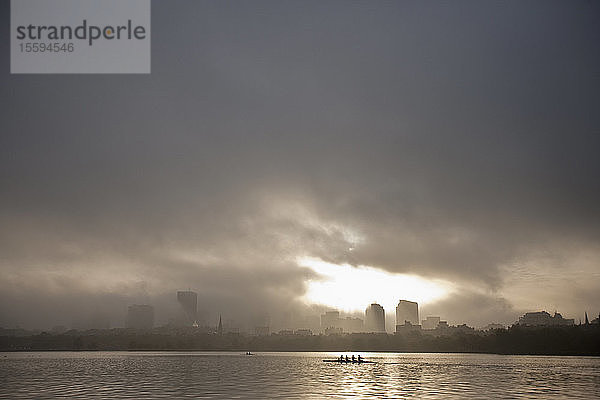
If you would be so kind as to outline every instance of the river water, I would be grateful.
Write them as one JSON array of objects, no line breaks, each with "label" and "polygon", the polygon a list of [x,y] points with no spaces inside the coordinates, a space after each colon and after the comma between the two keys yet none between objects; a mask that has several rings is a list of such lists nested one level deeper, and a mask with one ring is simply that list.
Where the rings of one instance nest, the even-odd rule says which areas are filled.
[{"label": "river water", "polygon": [[347,364],[323,363],[322,359],[339,357],[340,353],[260,353],[250,356],[234,352],[30,352],[26,353],[0,353],[0,398],[13,399],[36,398],[82,398],[115,399],[119,398],[190,399],[266,399],[273,398],[296,399],[312,399],[329,398],[350,399],[389,398],[440,399],[491,398],[600,399],[600,358],[588,357],[510,356],[470,354],[425,354],[361,353],[364,358],[376,362],[372,364]]}]

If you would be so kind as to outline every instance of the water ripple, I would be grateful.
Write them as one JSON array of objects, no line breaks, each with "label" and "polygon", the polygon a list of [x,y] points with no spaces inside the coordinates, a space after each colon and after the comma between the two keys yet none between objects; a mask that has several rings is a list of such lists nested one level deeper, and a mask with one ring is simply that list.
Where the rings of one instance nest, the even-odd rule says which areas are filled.
[{"label": "water ripple", "polygon": [[400,354],[384,353],[362,354],[377,364],[324,364],[320,359],[340,356],[329,353],[267,353],[251,356],[234,353],[153,353],[99,352],[95,353],[2,353],[0,360],[0,398],[13,399],[95,398],[146,399],[318,399],[326,397],[341,399],[391,398],[395,399],[536,398],[555,399],[564,398],[577,399],[600,398],[600,359],[589,357],[544,357],[455,354]]}]

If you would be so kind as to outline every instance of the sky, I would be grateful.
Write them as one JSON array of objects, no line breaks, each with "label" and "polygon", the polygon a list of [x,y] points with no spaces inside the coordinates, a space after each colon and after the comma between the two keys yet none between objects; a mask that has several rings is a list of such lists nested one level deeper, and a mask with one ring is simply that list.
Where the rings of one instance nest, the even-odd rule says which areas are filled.
[{"label": "sky", "polygon": [[600,313],[600,51],[600,3],[594,1],[426,2],[254,1],[250,2],[156,1],[152,3],[152,72],[148,75],[10,75],[8,0],[0,3],[0,157],[0,326],[44,329],[101,313],[111,319],[111,326],[123,326],[128,304],[154,304],[158,323],[166,323],[177,309],[176,290],[197,290],[202,319],[215,326],[219,316],[248,326],[266,321],[274,327],[334,308],[358,317],[370,302],[381,302],[389,315],[387,327],[393,330],[393,305],[400,299],[419,300],[421,317],[437,315],[453,324],[514,323],[525,311],[557,311],[575,320]]}]

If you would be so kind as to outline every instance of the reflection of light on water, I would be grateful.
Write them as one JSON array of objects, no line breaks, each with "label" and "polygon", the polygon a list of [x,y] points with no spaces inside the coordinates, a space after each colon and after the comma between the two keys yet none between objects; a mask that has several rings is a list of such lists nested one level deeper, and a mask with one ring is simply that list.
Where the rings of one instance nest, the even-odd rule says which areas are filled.
[{"label": "reflection of light on water", "polygon": [[427,280],[413,275],[395,274],[371,267],[365,266],[354,267],[347,264],[339,265],[325,262],[317,258],[305,257],[296,261],[301,266],[310,268],[318,274],[320,278],[308,282],[308,289],[304,297],[305,302],[313,304],[323,304],[344,311],[363,311],[371,303],[375,301],[382,305],[388,313],[393,313],[400,298],[418,302],[420,305],[430,303],[446,296],[452,289],[452,285],[447,282],[436,280]]}]

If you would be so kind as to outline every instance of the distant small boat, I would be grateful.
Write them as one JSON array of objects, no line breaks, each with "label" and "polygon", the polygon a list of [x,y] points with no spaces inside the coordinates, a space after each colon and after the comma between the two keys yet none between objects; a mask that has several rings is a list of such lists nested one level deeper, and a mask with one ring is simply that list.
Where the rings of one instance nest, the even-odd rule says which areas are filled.
[{"label": "distant small boat", "polygon": [[348,361],[344,360],[336,359],[324,359],[323,362],[333,363],[348,364],[371,364],[376,363],[375,361],[361,360],[359,361],[355,359],[353,362],[350,358]]},{"label": "distant small boat", "polygon": [[248,351],[248,352],[245,353],[245,355],[254,355],[254,354]]}]

